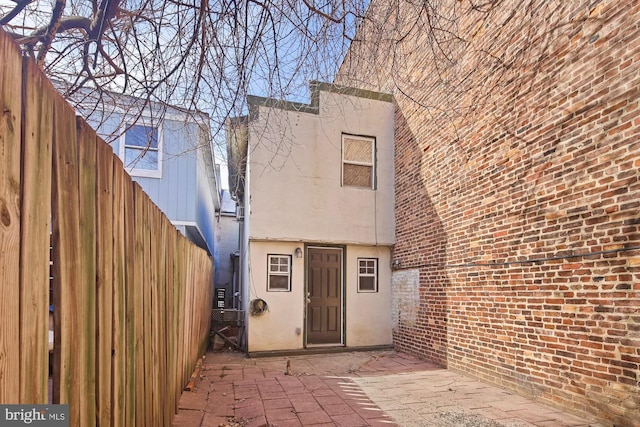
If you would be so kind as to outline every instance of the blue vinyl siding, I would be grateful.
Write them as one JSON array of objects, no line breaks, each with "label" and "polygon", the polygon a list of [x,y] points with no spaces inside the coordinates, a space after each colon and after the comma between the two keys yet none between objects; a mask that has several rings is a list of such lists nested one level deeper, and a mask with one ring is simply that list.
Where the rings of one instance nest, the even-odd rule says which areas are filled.
[{"label": "blue vinyl siding", "polygon": [[[132,179],[138,182],[151,199],[165,214],[170,220],[197,224],[207,244],[210,254],[214,254],[215,207],[213,200],[216,189],[212,189],[205,173],[203,161],[198,161],[197,156],[207,155],[207,150],[197,150],[199,130],[197,124],[182,121],[165,119],[162,123],[162,178],[140,177],[133,174]],[[109,142],[117,156],[120,148],[119,129],[126,118],[122,114],[113,113],[108,117],[88,120],[89,124],[97,128],[98,133]],[[179,227],[183,233],[185,227]]]}]

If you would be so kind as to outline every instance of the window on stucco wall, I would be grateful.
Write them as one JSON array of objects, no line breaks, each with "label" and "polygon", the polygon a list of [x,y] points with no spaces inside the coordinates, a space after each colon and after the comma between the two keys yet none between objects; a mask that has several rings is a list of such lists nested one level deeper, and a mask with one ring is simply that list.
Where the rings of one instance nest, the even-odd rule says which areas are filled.
[{"label": "window on stucco wall", "polygon": [[268,255],[268,272],[267,291],[291,291],[291,255]]},{"label": "window on stucco wall", "polygon": [[342,137],[342,185],[363,188],[375,189],[375,138],[349,135],[344,134]]},{"label": "window on stucco wall", "polygon": [[358,292],[378,292],[378,258],[358,258]]}]

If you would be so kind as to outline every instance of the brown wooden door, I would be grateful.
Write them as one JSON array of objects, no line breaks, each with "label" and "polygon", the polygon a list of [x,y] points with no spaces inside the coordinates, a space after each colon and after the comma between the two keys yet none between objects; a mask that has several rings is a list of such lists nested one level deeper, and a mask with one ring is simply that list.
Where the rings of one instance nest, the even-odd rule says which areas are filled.
[{"label": "brown wooden door", "polygon": [[342,249],[330,248],[308,248],[307,273],[307,288],[308,292],[307,307],[307,344],[342,344]]}]

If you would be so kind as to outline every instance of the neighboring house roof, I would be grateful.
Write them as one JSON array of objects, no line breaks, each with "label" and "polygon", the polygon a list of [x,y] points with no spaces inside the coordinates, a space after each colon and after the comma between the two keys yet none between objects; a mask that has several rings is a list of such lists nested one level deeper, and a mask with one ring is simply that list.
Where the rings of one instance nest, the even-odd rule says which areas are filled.
[{"label": "neighboring house roof", "polygon": [[228,190],[221,190],[221,206],[220,211],[222,215],[235,216],[236,208],[236,203],[232,199],[230,194]]},{"label": "neighboring house roof", "polygon": [[328,92],[387,102],[393,102],[393,96],[390,94],[361,89],[324,82],[312,81],[310,84],[311,95],[309,104],[256,96],[248,95],[247,100],[249,107],[250,114],[249,116],[250,120],[256,119],[257,110],[255,107],[260,106],[264,106],[287,110],[313,114],[319,114],[320,92]]},{"label": "neighboring house roof", "polygon": [[61,80],[52,80],[53,86],[71,102],[75,109],[79,109],[83,117],[95,115],[103,117],[111,113],[135,115],[142,115],[142,113],[155,113],[159,118],[176,119],[183,119],[188,116],[196,123],[209,127],[209,114],[195,109],[191,109],[156,101],[150,98],[142,98],[110,91],[84,87],[75,90],[73,94],[66,94],[69,83]]}]

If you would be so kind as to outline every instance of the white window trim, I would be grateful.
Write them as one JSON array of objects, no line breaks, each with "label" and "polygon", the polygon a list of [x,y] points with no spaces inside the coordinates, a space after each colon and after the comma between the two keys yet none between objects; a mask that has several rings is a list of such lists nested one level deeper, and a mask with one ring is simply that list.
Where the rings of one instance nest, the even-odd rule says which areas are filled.
[{"label": "white window trim", "polygon": [[[378,269],[379,265],[378,258],[358,258],[357,269],[357,276],[358,280],[357,281],[358,293],[377,293],[379,288],[378,275]],[[374,261],[375,265],[374,266],[375,269],[373,274],[366,273],[362,274],[360,271],[360,261]],[[374,290],[365,289],[361,289],[360,284],[360,277],[374,277]]]},{"label": "white window trim", "polygon": [[[292,279],[291,275],[292,263],[292,259],[291,255],[281,254],[267,254],[267,292],[291,292],[291,283]],[[271,260],[274,258],[287,258],[288,271],[286,273],[276,272],[270,272]],[[288,285],[287,289],[280,289],[276,288],[272,289],[270,285],[270,279],[272,275],[275,276],[286,276],[288,280]]]},{"label": "white window trim", "polygon": [[[341,156],[341,186],[354,188],[369,189],[376,190],[376,138],[372,137],[355,135],[343,133],[342,135]],[[371,142],[371,162],[361,162],[349,160],[345,160],[344,156],[345,152],[345,138],[365,140]],[[371,186],[357,186],[348,184],[344,184],[344,163],[355,165],[370,166],[372,169]]]},{"label": "white window trim", "polygon": [[[163,162],[163,147],[164,143],[163,132],[163,128],[162,124],[155,125],[152,123],[148,124],[144,123],[145,118],[142,118],[141,123],[135,122],[127,122],[119,137],[119,156],[122,161],[127,172],[132,176],[139,177],[162,178]],[[126,132],[135,125],[155,127],[158,129],[158,170],[139,169],[132,167],[127,167],[125,157],[125,150]],[[147,118],[145,119],[151,122],[151,119]]]}]

